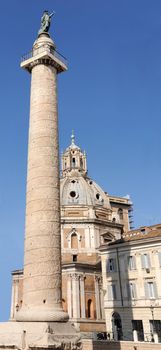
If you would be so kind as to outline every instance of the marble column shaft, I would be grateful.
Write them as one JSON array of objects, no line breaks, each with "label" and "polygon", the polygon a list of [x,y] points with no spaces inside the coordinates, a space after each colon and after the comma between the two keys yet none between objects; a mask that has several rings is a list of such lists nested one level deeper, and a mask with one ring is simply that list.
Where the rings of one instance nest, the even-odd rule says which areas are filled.
[{"label": "marble column shaft", "polygon": [[[26,205],[25,251],[24,256],[23,306],[17,316],[17,320],[36,321],[60,321],[68,318],[62,310],[61,283],[61,246],[60,223],[59,164],[58,139],[58,123],[57,100],[57,70],[54,65],[54,58],[46,59],[47,52],[46,46],[54,47],[52,40],[44,35],[39,38],[34,46],[33,57],[33,65],[31,71],[30,121],[29,128],[28,157]],[[41,53],[43,56],[43,46],[45,58],[36,59],[39,44],[41,47]]]}]

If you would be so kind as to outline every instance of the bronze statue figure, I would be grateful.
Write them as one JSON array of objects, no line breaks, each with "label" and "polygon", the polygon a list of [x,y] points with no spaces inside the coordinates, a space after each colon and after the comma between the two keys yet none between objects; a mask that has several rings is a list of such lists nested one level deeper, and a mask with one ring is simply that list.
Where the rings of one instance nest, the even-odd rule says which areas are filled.
[{"label": "bronze statue figure", "polygon": [[39,31],[38,34],[47,33],[49,30],[51,21],[51,17],[55,14],[54,10],[49,16],[49,13],[46,9],[43,13],[42,17],[41,18],[41,26]]}]

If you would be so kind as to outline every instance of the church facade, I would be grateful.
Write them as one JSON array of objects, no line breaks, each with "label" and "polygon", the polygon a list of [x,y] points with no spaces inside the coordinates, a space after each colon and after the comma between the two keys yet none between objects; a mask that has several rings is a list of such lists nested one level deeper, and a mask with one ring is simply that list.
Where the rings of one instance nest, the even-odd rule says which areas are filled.
[{"label": "church facade", "polygon": [[[61,241],[62,263],[62,301],[64,310],[68,312],[70,319],[82,333],[101,332],[105,332],[106,328],[104,306],[104,292],[102,282],[102,278],[101,259],[98,250],[99,246],[104,242],[119,240],[125,232],[129,231],[130,227],[130,215],[132,208],[132,204],[129,198],[125,197],[117,197],[109,195],[97,184],[88,175],[86,153],[81,150],[75,143],[74,135],[72,134],[70,146],[64,151],[61,158],[62,160],[60,184],[61,212]],[[23,300],[23,270],[17,270],[12,273],[13,279],[12,290],[11,313],[10,318],[15,319],[17,310],[20,310]]]}]

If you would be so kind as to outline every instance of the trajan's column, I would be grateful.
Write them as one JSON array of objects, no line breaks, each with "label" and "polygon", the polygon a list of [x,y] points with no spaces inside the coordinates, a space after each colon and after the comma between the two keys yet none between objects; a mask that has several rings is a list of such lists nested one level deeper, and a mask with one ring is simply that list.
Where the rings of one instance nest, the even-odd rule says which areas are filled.
[{"label": "trajan's column", "polygon": [[24,263],[23,301],[22,308],[17,313],[17,320],[24,321],[63,321],[68,319],[68,315],[63,312],[61,298],[61,271],[60,216],[59,174],[58,133],[57,89],[57,74],[67,70],[66,64],[62,58],[55,50],[55,45],[48,33],[48,29],[50,21],[50,17],[46,11],[42,18],[42,27],[39,32],[38,38],[35,42],[31,53],[31,57],[25,57],[20,66],[31,72],[30,120],[29,129],[28,158],[27,183],[26,204],[26,219],[25,240]]},{"label": "trajan's column", "polygon": [[77,349],[80,345],[79,337],[75,330],[68,320],[68,315],[62,310],[61,291],[61,249],[60,216],[59,177],[58,130],[57,91],[57,74],[66,71],[67,67],[64,58],[56,52],[55,45],[48,32],[52,15],[45,11],[41,20],[41,27],[39,31],[38,36],[29,55],[24,58],[20,66],[31,73],[30,121],[29,128],[28,160],[26,206],[26,225],[25,234],[24,267],[23,300],[22,306],[17,312],[16,322],[11,321],[0,325],[0,349],[13,347],[17,349],[44,349],[48,348],[67,349]]}]

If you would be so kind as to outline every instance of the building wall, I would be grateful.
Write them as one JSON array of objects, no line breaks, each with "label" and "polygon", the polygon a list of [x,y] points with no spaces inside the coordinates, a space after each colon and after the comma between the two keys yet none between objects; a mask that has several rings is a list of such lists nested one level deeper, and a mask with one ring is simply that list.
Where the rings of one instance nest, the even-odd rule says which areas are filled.
[{"label": "building wall", "polygon": [[85,350],[160,350],[160,344],[150,343],[136,342],[132,342],[128,341],[124,342],[125,341],[118,342],[112,341],[114,342],[101,341],[97,341],[84,339],[83,341],[82,339],[82,349]]},{"label": "building wall", "polygon": [[[123,335],[123,339],[127,339],[131,340],[135,338],[135,334],[134,326],[132,326],[132,320],[142,320],[144,339],[150,341],[152,335],[153,321],[161,321],[161,286],[160,282],[161,276],[161,240],[153,239],[149,240],[143,239],[137,242],[120,244],[116,246],[109,246],[101,253],[104,297],[104,302],[107,332],[111,334],[113,333],[113,325],[112,316],[114,312],[119,314],[121,318]],[[111,258],[115,262],[113,271],[109,271],[109,262]],[[117,287],[115,288],[116,296],[110,294],[114,284]],[[133,257],[135,263],[131,266],[129,261],[129,257]],[[143,258],[144,254],[149,257],[147,258],[147,267]],[[132,283],[132,287],[128,286]]]}]

